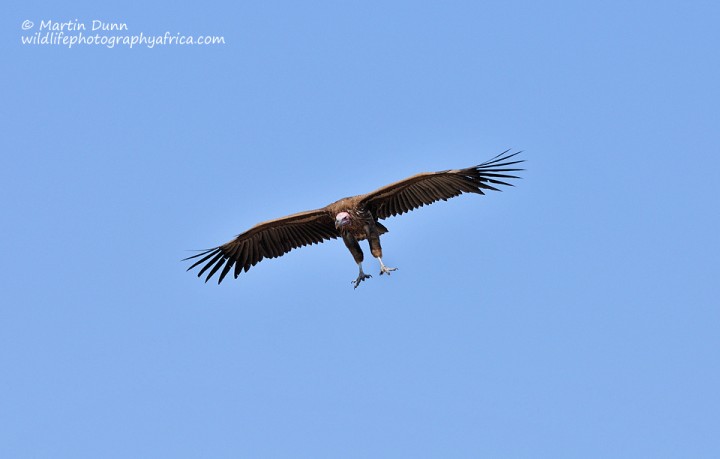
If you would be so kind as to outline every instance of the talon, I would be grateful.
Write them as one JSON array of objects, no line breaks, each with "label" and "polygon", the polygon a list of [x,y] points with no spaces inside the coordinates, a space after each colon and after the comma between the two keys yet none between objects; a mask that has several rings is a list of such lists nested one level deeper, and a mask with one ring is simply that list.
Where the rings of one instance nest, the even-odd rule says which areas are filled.
[{"label": "talon", "polygon": [[350,282],[353,284],[354,284],[354,288],[356,289],[362,281],[368,278],[370,278],[373,276],[362,273],[353,281]]}]

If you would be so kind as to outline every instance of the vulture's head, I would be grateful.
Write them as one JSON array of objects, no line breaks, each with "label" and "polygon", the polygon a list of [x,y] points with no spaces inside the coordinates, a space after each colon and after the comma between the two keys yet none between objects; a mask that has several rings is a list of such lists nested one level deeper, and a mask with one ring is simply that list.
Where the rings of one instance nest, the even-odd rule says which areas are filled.
[{"label": "vulture's head", "polygon": [[350,214],[347,212],[341,212],[336,215],[335,224],[335,228],[339,229],[345,226],[350,223]]}]

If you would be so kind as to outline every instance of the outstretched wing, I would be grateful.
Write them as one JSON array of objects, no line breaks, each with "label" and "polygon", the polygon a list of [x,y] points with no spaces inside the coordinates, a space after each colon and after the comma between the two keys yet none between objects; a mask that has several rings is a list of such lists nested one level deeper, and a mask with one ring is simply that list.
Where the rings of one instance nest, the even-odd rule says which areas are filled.
[{"label": "outstretched wing", "polygon": [[442,171],[431,173],[421,173],[378,189],[361,197],[360,204],[366,209],[371,211],[376,218],[383,219],[408,212],[424,205],[430,204],[439,200],[446,200],[464,193],[473,193],[484,194],[483,190],[501,191],[495,185],[513,186],[502,180],[520,178],[507,173],[524,170],[510,167],[525,160],[510,160],[520,152],[509,154],[508,150],[499,155],[477,166],[464,169]]},{"label": "outstretched wing", "polygon": [[340,237],[333,220],[326,210],[319,209],[311,211],[303,212],[281,218],[260,223],[221,246],[206,250],[196,255],[184,259],[183,261],[199,258],[188,269],[192,269],[199,265],[203,265],[198,274],[198,278],[209,270],[205,283],[222,267],[218,280],[218,285],[234,266],[234,275],[236,279],[242,270],[246,271],[265,258],[274,258],[279,257],[298,247],[319,243],[332,239]]}]

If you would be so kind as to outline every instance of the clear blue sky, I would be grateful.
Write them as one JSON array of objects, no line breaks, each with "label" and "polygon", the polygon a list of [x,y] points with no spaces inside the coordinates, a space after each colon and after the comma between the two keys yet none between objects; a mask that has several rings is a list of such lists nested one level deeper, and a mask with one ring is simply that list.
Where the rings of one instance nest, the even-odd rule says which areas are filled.
[{"label": "clear blue sky", "polygon": [[[374,2],[71,2],[28,2],[6,8],[1,38],[4,55],[0,181],[3,304],[0,308],[0,458],[282,458],[480,458],[720,458],[720,332],[718,210],[720,151],[720,9],[716,2]],[[342,243],[335,241],[263,262],[236,280],[203,284],[179,261],[193,250],[221,244],[258,222],[323,205],[420,172],[471,166],[509,148],[525,150],[526,170],[515,188],[485,196],[464,196],[385,221],[384,262],[400,269],[387,279],[371,258],[365,267],[374,277],[353,291],[356,266]],[[127,23],[125,34],[222,35],[224,46],[22,46],[21,37],[37,30],[42,20],[63,21]]]}]

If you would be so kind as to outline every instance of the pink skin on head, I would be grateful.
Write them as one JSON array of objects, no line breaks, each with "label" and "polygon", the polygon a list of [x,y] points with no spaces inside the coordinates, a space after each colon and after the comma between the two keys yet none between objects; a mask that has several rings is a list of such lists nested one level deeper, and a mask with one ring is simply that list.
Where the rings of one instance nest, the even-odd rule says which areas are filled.
[{"label": "pink skin on head", "polygon": [[350,223],[350,214],[347,212],[341,212],[336,215],[335,225],[337,229],[344,226]]}]

